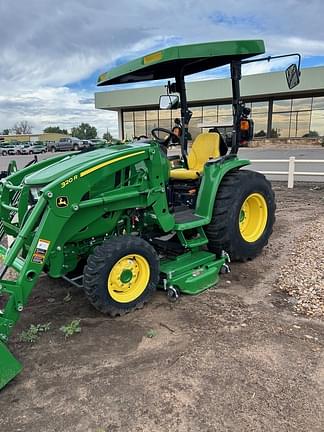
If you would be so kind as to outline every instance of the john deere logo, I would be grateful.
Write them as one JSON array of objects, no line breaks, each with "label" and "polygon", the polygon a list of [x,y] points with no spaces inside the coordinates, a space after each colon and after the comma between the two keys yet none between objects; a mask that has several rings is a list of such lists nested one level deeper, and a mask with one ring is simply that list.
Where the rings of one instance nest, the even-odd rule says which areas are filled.
[{"label": "john deere logo", "polygon": [[64,208],[68,206],[68,198],[65,196],[61,196],[56,199],[56,203],[57,207],[62,208]]}]

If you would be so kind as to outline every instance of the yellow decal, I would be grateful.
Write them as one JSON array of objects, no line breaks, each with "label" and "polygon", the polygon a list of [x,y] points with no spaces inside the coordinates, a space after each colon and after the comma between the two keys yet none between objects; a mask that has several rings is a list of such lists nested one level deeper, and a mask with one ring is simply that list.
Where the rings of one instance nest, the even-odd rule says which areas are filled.
[{"label": "yellow decal", "polygon": [[114,163],[137,155],[145,153],[145,151],[144,150],[128,155],[122,156],[112,160],[104,162],[86,170],[80,173],[80,177],[83,177],[97,170]]},{"label": "yellow decal", "polygon": [[74,175],[74,176],[69,178],[60,183],[62,189],[69,185],[70,184],[74,181],[78,179],[78,175]]},{"label": "yellow decal", "polygon": [[98,81],[99,83],[105,80],[106,78],[106,73],[104,73],[99,76]]},{"label": "yellow decal", "polygon": [[162,51],[159,51],[146,56],[143,58],[144,62],[144,64],[147,64],[158,61],[162,59],[163,55]]}]

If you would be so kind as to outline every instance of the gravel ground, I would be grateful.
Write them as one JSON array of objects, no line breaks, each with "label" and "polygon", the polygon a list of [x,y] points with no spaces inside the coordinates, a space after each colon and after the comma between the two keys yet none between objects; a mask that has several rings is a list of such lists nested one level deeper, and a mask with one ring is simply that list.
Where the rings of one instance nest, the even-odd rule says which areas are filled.
[{"label": "gravel ground", "polygon": [[286,292],[292,297],[290,303],[294,304],[294,309],[298,312],[305,314],[309,316],[324,319],[324,232],[323,228],[324,224],[324,217],[321,217],[318,221],[309,223],[301,235],[296,238],[293,249],[289,253],[288,263],[281,267],[280,274],[277,281],[278,287],[282,290]]},{"label": "gravel ground", "polygon": [[[278,288],[277,281],[285,266],[295,274],[297,265],[311,265],[301,273],[307,282],[315,267],[310,261],[313,255],[319,267],[320,243],[310,240],[320,236],[324,213],[324,185],[297,184],[295,189],[289,191],[283,183],[275,183],[274,187],[277,203],[276,222],[269,243],[255,260],[231,264],[231,273],[222,275],[218,285],[196,296],[183,296],[175,303],[169,303],[163,291],[158,291],[144,308],[133,313],[113,319],[99,313],[89,305],[81,290],[62,281],[41,277],[10,339],[9,348],[24,365],[24,370],[0,392],[0,431],[7,432],[264,432],[323,432],[324,416],[324,321],[311,316],[306,317],[291,309],[292,300],[298,300]],[[42,324],[52,322],[50,331],[43,333],[34,344],[21,341],[20,334],[32,325]],[[67,339],[59,329],[74,319],[80,319],[81,332]],[[310,248],[298,262],[290,261],[296,255],[300,255]]]}]

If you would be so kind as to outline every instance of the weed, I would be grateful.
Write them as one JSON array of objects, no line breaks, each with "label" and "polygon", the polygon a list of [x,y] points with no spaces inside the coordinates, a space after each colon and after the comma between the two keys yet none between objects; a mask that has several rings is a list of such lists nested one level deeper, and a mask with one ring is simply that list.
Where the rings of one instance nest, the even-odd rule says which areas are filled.
[{"label": "weed", "polygon": [[80,320],[72,320],[70,323],[60,327],[60,330],[64,333],[65,337],[66,338],[67,338],[74,335],[74,334],[82,332],[81,331]]},{"label": "weed", "polygon": [[152,338],[156,336],[157,334],[157,332],[153,329],[151,329],[147,331],[146,336],[148,338]]},{"label": "weed", "polygon": [[32,343],[36,342],[39,337],[40,334],[43,333],[47,332],[50,330],[51,324],[49,321],[48,323],[42,324],[31,324],[28,330],[23,331],[20,336],[20,341],[24,342],[28,342]]}]

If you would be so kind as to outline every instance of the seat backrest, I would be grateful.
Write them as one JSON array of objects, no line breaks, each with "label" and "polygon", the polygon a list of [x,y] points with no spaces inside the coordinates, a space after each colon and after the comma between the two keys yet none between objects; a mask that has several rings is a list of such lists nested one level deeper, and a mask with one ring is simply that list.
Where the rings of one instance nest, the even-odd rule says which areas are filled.
[{"label": "seat backrest", "polygon": [[188,165],[189,169],[192,169],[197,171],[202,172],[205,164],[208,160],[212,158],[216,158],[220,157],[220,141],[219,134],[214,132],[209,132],[207,133],[202,133],[197,136],[193,143],[190,151],[188,155]]}]

